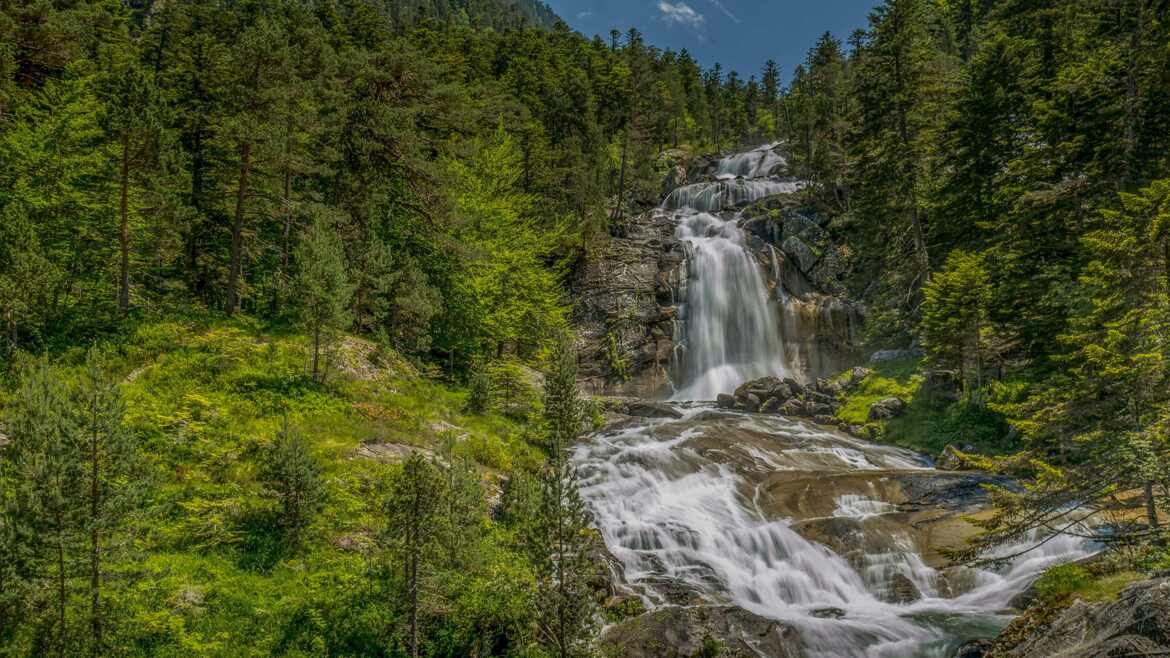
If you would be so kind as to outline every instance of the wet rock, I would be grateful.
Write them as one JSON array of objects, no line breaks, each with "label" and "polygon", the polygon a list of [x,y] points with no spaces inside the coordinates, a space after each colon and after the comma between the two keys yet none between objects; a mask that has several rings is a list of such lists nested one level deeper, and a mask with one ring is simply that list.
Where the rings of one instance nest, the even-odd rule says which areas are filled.
[{"label": "wet rock", "polygon": [[[1121,593],[1116,601],[1107,603],[1088,603],[1078,600],[1046,623],[1042,623],[1024,635],[1022,640],[1014,642],[1013,626],[1008,628],[996,643],[995,655],[1007,658],[1045,658],[1051,656],[1066,658],[1119,658],[1123,656],[1150,656],[1170,654],[1170,578],[1153,578],[1130,586]],[[1017,619],[1012,625],[1028,623],[1026,616]]]},{"label": "wet rock", "polygon": [[761,402],[759,397],[751,392],[741,397],[736,398],[738,405],[742,407],[745,410],[751,412],[757,412],[760,408]]},{"label": "wet rock", "polygon": [[786,401],[780,406],[780,414],[788,416],[801,416],[806,415],[806,407],[804,402],[798,399],[794,398]]},{"label": "wet rock", "polygon": [[788,387],[792,395],[800,395],[804,393],[805,387],[795,380],[791,378],[784,378],[783,381]]},{"label": "wet rock", "polygon": [[684,415],[679,411],[670,405],[665,403],[643,400],[636,400],[628,403],[625,407],[625,413],[630,416],[646,418],[680,418]]},{"label": "wet rock", "polygon": [[825,607],[813,610],[810,612],[811,616],[824,619],[840,619],[844,617],[846,613],[843,609],[835,607]]},{"label": "wet rock", "polygon": [[817,258],[811,247],[810,247],[798,237],[794,236],[790,236],[783,241],[781,247],[787,255],[791,257],[802,272],[807,273],[811,270],[816,263]]},{"label": "wet rock", "polygon": [[955,471],[968,469],[966,453],[973,452],[973,447],[969,446],[965,446],[961,449],[953,443],[947,445],[940,453],[935,462],[935,467],[941,470]]},{"label": "wet rock", "polygon": [[812,419],[816,423],[824,425],[835,426],[837,425],[837,419],[832,416],[823,414],[821,415],[814,415]]},{"label": "wet rock", "polygon": [[783,400],[776,398],[770,398],[762,403],[759,410],[760,413],[773,414],[780,413],[781,406],[783,405]]},{"label": "wet rock", "polygon": [[763,655],[772,658],[795,658],[801,654],[796,629],[783,622],[766,618],[734,606],[705,605],[689,607],[664,607],[608,627],[602,638],[603,649],[625,658],[679,658],[699,655],[722,658],[755,658]]},{"label": "wet rock", "polygon": [[723,409],[731,409],[735,407],[736,401],[735,397],[729,394],[723,393],[717,394],[716,405],[717,407]]},{"label": "wet rock", "polygon": [[886,420],[894,418],[900,415],[904,412],[907,405],[903,400],[895,397],[890,397],[876,402],[871,405],[869,409],[868,416],[868,421]]},{"label": "wet rock", "polygon": [[992,641],[985,639],[976,639],[965,643],[956,649],[953,658],[982,658],[988,654],[993,644]]},{"label": "wet rock", "polygon": [[804,409],[804,415],[812,417],[822,416],[823,417],[831,417],[834,410],[832,405],[830,404],[819,402],[810,402],[805,404]]},{"label": "wet rock", "polygon": [[898,604],[908,604],[922,599],[922,594],[917,585],[902,573],[895,573],[890,579],[889,586],[890,602]]}]

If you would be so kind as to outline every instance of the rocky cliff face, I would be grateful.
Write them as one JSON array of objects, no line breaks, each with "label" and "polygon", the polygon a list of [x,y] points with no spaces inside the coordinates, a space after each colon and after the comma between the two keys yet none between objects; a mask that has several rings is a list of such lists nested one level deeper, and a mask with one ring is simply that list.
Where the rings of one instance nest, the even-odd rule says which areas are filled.
[{"label": "rocky cliff face", "polygon": [[[687,279],[687,245],[675,237],[676,226],[668,213],[653,209],[634,216],[599,245],[577,272],[573,287],[575,301],[573,318],[580,337],[580,374],[584,389],[595,394],[656,398],[669,396],[679,340],[679,305],[685,302]],[[806,382],[859,363],[858,334],[863,315],[859,306],[842,297],[841,280],[849,255],[832,241],[817,215],[801,209],[798,194],[781,194],[717,211],[726,218],[734,216],[749,236],[749,248],[767,278],[773,302],[782,307],[779,314],[787,358]],[[681,185],[712,179],[715,157],[686,158],[684,153],[666,152],[659,167],[665,171],[664,196]]]}]

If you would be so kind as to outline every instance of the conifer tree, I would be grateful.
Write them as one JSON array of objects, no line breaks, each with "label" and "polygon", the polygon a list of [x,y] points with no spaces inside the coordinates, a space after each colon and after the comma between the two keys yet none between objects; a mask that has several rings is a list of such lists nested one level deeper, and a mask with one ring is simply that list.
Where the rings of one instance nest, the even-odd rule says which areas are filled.
[{"label": "conifer tree", "polygon": [[321,476],[321,463],[312,453],[310,443],[303,434],[289,427],[286,419],[282,428],[265,454],[261,471],[261,477],[266,486],[274,492],[281,509],[280,524],[291,544],[295,545],[299,542],[302,532],[310,523],[324,501],[325,491]]},{"label": "conifer tree", "polygon": [[[988,329],[988,308],[991,292],[988,275],[979,256],[959,251],[950,253],[943,269],[935,274],[925,287],[920,333],[929,363],[938,368],[956,368],[969,399],[973,392],[981,389]],[[969,376],[974,376],[975,384],[973,390]]]},{"label": "conifer tree", "polygon": [[577,490],[577,471],[569,459],[568,450],[580,433],[582,410],[576,386],[576,355],[565,337],[557,343],[552,360],[552,367],[545,380],[544,403],[544,422],[550,456],[549,462],[541,476],[538,515],[534,523],[527,527],[529,548],[537,578],[538,626],[542,643],[559,658],[575,658],[589,653],[593,636],[595,604],[588,585],[592,571],[597,566],[591,562],[587,533],[590,515]]},{"label": "conifer tree", "polygon": [[69,601],[79,553],[85,542],[87,509],[85,459],[83,446],[68,392],[59,373],[43,361],[30,369],[8,409],[7,426],[12,443],[7,449],[14,486],[7,522],[11,523],[23,577],[34,582],[43,581],[42,588],[51,601],[46,607],[52,615],[38,623],[46,630],[38,636],[45,638],[39,652],[64,656],[71,655],[76,649],[76,636],[68,618]]},{"label": "conifer tree", "polygon": [[300,294],[300,320],[312,338],[311,373],[314,380],[323,381],[327,374],[321,363],[322,350],[330,351],[336,337],[351,321],[350,304],[354,290],[349,282],[344,252],[336,234],[325,219],[318,218],[306,231],[297,251],[297,260],[299,265],[298,286]]},{"label": "conifer tree", "polygon": [[422,586],[434,561],[440,535],[440,521],[445,497],[443,476],[435,466],[418,452],[414,452],[402,465],[401,469],[391,480],[384,508],[387,524],[384,540],[389,544],[390,552],[401,571],[403,599],[407,613],[408,650],[411,658],[418,658],[420,650],[419,610],[422,604],[420,597]]},{"label": "conifer tree", "polygon": [[88,546],[90,610],[90,653],[95,656],[105,655],[109,648],[104,638],[103,575],[108,557],[115,549],[118,536],[122,533],[136,493],[134,473],[138,457],[135,436],[123,426],[124,405],[117,382],[103,365],[101,351],[91,347],[78,387],[74,393],[73,409],[82,452],[83,466],[84,525],[88,533]]}]

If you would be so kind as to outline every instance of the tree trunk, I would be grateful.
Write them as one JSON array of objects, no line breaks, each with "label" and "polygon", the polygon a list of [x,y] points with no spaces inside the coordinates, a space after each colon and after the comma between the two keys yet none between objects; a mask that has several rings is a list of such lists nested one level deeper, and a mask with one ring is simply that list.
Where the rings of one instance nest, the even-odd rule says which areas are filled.
[{"label": "tree trunk", "polygon": [[314,381],[318,381],[320,344],[321,330],[320,322],[314,326],[313,348],[312,369],[312,377]]},{"label": "tree trunk", "polygon": [[99,515],[100,506],[99,469],[99,442],[96,400],[92,409],[93,432],[91,438],[91,485],[90,489],[91,535],[90,575],[91,579],[91,619],[92,641],[91,655],[95,658],[101,654],[102,640],[102,629],[100,607],[100,544]]},{"label": "tree trunk", "polygon": [[205,162],[204,158],[203,139],[201,127],[197,127],[194,135],[192,149],[191,184],[191,204],[196,212],[196,216],[190,224],[186,248],[186,266],[188,278],[193,292],[202,298],[205,291],[205,283],[202,276],[198,271],[198,261],[201,223],[204,219],[203,195]]},{"label": "tree trunk", "polygon": [[128,184],[129,162],[129,130],[123,130],[120,137],[121,149],[120,177],[119,181],[120,193],[119,207],[120,213],[120,231],[119,235],[120,249],[120,279],[118,303],[120,311],[124,314],[129,310],[129,238],[128,215]]},{"label": "tree trunk", "polygon": [[239,304],[239,288],[242,269],[242,247],[245,199],[247,194],[248,177],[250,172],[252,144],[250,140],[245,140],[241,146],[241,161],[231,242],[231,259],[227,299],[225,311],[229,315],[234,314]]},{"label": "tree trunk", "polygon": [[1152,480],[1147,480],[1144,485],[1144,490],[1146,513],[1148,524],[1151,530],[1157,531],[1160,527],[1153,487],[1154,483]]},{"label": "tree trunk", "polygon": [[59,655],[63,658],[67,655],[66,650],[67,638],[66,625],[66,603],[67,597],[66,578],[63,532],[63,523],[59,510],[56,514],[57,528],[57,555],[58,579],[58,643]]}]

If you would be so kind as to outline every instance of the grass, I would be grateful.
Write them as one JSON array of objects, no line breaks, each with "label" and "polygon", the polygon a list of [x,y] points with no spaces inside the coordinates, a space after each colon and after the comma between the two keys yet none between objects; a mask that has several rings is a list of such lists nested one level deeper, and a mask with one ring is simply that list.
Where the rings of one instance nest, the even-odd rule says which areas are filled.
[{"label": "grass", "polygon": [[[244,318],[194,317],[144,319],[114,347],[115,369],[123,380],[126,425],[142,443],[151,498],[134,520],[132,556],[112,568],[121,583],[113,604],[128,654],[162,656],[256,656],[277,654],[283,635],[297,630],[297,616],[337,614],[336,597],[351,597],[354,610],[366,609],[370,565],[356,547],[371,544],[382,525],[381,485],[393,465],[358,455],[362,443],[396,443],[473,459],[489,489],[511,468],[536,468],[543,454],[527,440],[531,428],[496,412],[475,416],[462,413],[466,390],[425,377],[400,356],[357,339],[347,337],[335,363],[341,364],[323,385],[307,375],[308,343],[303,336]],[[297,548],[285,545],[273,524],[274,503],[257,478],[258,455],[286,421],[308,437],[323,467],[328,499]],[[488,579],[468,585],[468,595],[481,597],[468,605],[513,605],[525,566],[505,548],[496,548],[483,558]],[[328,636],[337,623],[318,620],[313,633]],[[81,362],[81,351],[63,357],[65,363]]]},{"label": "grass", "polygon": [[[874,429],[881,440],[929,454],[938,454],[949,444],[971,445],[981,454],[1002,454],[1012,449],[1007,422],[1001,415],[973,402],[965,400],[955,401],[924,386],[920,358],[904,357],[872,365],[872,372],[853,390],[844,395],[844,403],[836,415],[850,424]],[[869,421],[868,415],[871,404],[890,397],[897,397],[908,403],[905,411],[898,417],[885,421]],[[839,378],[849,379],[848,371]]]}]

